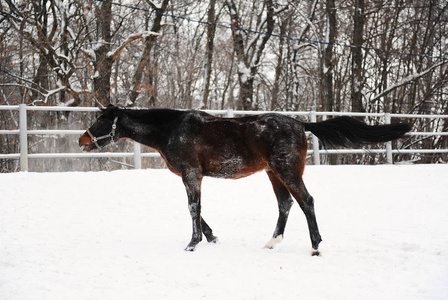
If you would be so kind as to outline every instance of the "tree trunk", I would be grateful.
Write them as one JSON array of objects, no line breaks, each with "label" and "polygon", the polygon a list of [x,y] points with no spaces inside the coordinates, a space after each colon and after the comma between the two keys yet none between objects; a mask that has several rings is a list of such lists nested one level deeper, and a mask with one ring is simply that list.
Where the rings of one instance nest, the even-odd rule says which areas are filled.
[{"label": "tree trunk", "polygon": [[[130,106],[134,105],[140,92],[141,84],[143,76],[144,70],[149,67],[150,61],[150,54],[153,47],[157,38],[157,35],[151,35],[145,38],[145,47],[141,56],[140,60],[138,64],[132,80],[131,90],[127,101],[125,106]],[[161,28],[161,23],[163,15],[168,5],[169,0],[164,0],[160,8],[152,7],[159,13],[156,13],[153,25],[150,32],[159,32]]]},{"label": "tree trunk", "polygon": [[362,66],[363,60],[362,50],[363,40],[363,30],[365,21],[364,8],[364,0],[354,0],[355,4],[354,26],[353,37],[353,47],[351,48],[352,58],[352,67],[351,88],[351,92],[352,112],[365,112],[362,101],[362,91],[364,79],[363,76],[363,70]]},{"label": "tree trunk", "polygon": [[[283,67],[283,50],[285,41],[283,37],[279,41],[279,46],[278,51],[279,53],[277,59],[277,63],[275,69],[275,77],[272,91],[271,102],[271,110],[275,110],[279,108],[280,108],[278,102],[280,87],[280,82],[281,74]],[[280,35],[284,36],[286,31],[286,29],[288,22],[289,21],[285,20],[280,24]]]},{"label": "tree trunk", "polygon": [[[49,65],[46,57],[43,54],[39,54],[39,65],[35,76],[33,82],[33,88],[37,91],[32,91],[32,101],[38,100],[40,95],[37,90],[45,92],[48,91],[49,87],[48,81],[49,75]],[[46,38],[48,34],[48,19],[47,4],[47,0],[43,0],[42,3],[36,2],[33,3],[34,10],[37,14],[36,24],[40,25],[40,34]]]},{"label": "tree trunk", "polygon": [[95,49],[95,56],[96,58],[94,62],[95,72],[93,83],[94,85],[94,96],[102,105],[107,106],[110,102],[110,88],[111,90],[110,80],[112,72],[112,67],[113,61],[111,57],[107,55],[111,49],[111,43],[112,37],[111,32],[112,10],[112,3],[108,1],[103,1],[100,8],[98,8],[96,12],[97,20],[97,27],[100,45]]},{"label": "tree trunk", "polygon": [[323,111],[332,111],[334,106],[333,87],[333,45],[335,41],[336,29],[336,17],[335,0],[326,0],[326,8],[327,22],[326,35],[325,39],[326,43],[323,50],[323,60],[321,70],[321,85],[320,89],[321,95],[321,106]]},{"label": "tree trunk", "polygon": [[208,11],[207,21],[209,24],[207,27],[207,35],[206,54],[206,58],[204,78],[204,86],[203,90],[202,99],[201,109],[207,109],[208,100],[210,89],[210,83],[212,71],[212,67],[214,46],[214,38],[216,29],[215,22],[215,8],[216,0],[211,0],[210,5]]},{"label": "tree trunk", "polygon": [[[255,107],[253,99],[254,78],[257,72],[262,55],[266,45],[274,29],[274,10],[272,0],[265,0],[264,5],[266,12],[266,18],[262,19],[260,14],[257,19],[257,28],[260,28],[265,34],[255,33],[256,37],[245,44],[243,36],[243,32],[240,28],[240,17],[237,11],[234,1],[226,1],[230,15],[234,50],[238,64],[238,77],[240,89],[239,97],[237,105],[237,109],[247,110],[254,109]],[[265,29],[261,29],[260,25],[264,23],[266,24]]]}]

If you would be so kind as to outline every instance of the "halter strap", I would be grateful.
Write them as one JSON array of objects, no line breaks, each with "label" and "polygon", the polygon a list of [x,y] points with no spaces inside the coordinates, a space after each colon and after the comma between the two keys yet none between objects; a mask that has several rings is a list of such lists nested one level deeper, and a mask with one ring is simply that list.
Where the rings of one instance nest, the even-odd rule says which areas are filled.
[{"label": "halter strap", "polygon": [[113,139],[114,135],[115,137],[115,133],[117,126],[118,116],[116,116],[113,123],[111,130],[112,131],[108,134],[98,137],[93,136],[93,135],[88,128],[87,133],[90,136],[91,140],[91,142],[95,144],[98,149],[101,150],[102,148],[98,143],[98,141],[104,139],[109,138]]}]

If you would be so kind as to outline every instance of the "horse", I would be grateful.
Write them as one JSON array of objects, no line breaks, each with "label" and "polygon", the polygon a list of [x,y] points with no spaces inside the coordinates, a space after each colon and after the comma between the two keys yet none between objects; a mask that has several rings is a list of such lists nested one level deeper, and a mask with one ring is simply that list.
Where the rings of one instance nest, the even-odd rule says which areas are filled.
[{"label": "horse", "polygon": [[192,238],[184,250],[193,252],[202,239],[202,233],[209,243],[216,243],[218,239],[201,214],[201,182],[204,176],[237,179],[265,170],[271,182],[278,204],[278,220],[272,237],[264,247],[271,249],[282,240],[289,213],[293,203],[292,196],[296,200],[306,217],[312,246],[311,255],[320,256],[319,245],[322,240],[317,224],[314,207],[314,200],[307,190],[302,177],[306,163],[307,143],[305,131],[310,131],[320,139],[324,146],[341,146],[345,147],[362,144],[384,142],[400,138],[411,129],[408,124],[402,123],[372,126],[351,117],[338,117],[315,123],[306,123],[281,114],[270,113],[234,118],[222,118],[197,110],[149,109],[126,109],[111,105],[101,110],[101,114],[94,124],[79,138],[79,145],[83,151],[99,150],[109,143],[122,139],[130,139],[154,149],[160,153],[169,170],[181,177],[187,193],[189,210],[192,221]]}]

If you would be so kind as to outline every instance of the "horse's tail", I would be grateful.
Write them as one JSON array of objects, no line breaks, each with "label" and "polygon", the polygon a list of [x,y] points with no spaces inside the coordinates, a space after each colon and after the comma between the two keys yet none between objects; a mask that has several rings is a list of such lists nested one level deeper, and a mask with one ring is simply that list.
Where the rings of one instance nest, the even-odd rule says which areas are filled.
[{"label": "horse's tail", "polygon": [[372,126],[350,117],[345,117],[343,116],[316,123],[305,123],[305,130],[310,131],[320,139],[325,147],[328,146],[332,147],[337,146],[341,146],[346,147],[356,145],[389,141],[403,137],[405,133],[409,132],[411,130],[411,126],[405,123],[401,123],[382,125],[376,125]]}]

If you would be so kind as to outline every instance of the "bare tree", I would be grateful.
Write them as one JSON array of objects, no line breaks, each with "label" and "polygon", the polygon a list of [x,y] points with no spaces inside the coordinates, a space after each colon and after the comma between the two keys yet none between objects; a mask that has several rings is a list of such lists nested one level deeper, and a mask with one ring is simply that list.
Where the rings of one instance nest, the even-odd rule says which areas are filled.
[{"label": "bare tree", "polygon": [[207,106],[210,90],[210,84],[212,73],[212,67],[214,47],[214,42],[216,27],[216,23],[215,25],[216,19],[215,10],[216,2],[215,0],[211,0],[209,4],[207,19],[208,26],[207,27],[207,32],[206,55],[206,60],[204,70],[204,82],[202,94],[202,101],[201,108],[203,109],[207,108]]},{"label": "bare tree", "polygon": [[163,0],[163,1],[160,7],[158,7],[153,3],[151,1],[147,1],[150,6],[154,12],[154,19],[150,34],[145,37],[145,46],[142,54],[133,76],[131,88],[128,99],[126,105],[130,106],[134,105],[135,102],[139,93],[143,76],[144,70],[150,66],[151,51],[156,41],[158,35],[153,33],[157,33],[161,30],[162,24],[161,24],[163,15],[167,8],[169,0]]},{"label": "bare tree", "polygon": [[325,42],[322,53],[321,72],[321,79],[320,92],[321,104],[322,110],[327,111],[332,111],[334,106],[333,87],[333,78],[334,64],[333,49],[335,41],[336,31],[336,13],[335,0],[326,0],[325,8],[326,20],[325,38]]},{"label": "bare tree", "polygon": [[[38,54],[39,60],[38,66],[31,86],[26,84],[28,90],[32,91],[31,101],[41,101],[47,103],[49,98],[54,95],[60,95],[54,102],[70,105],[77,105],[80,103],[79,94],[81,91],[74,87],[72,78],[77,70],[77,63],[80,53],[80,41],[79,36],[72,36],[73,32],[68,30],[68,24],[71,22],[76,23],[80,20],[82,8],[74,4],[68,4],[50,0],[24,2],[19,5],[7,0],[8,10],[2,10],[2,14],[20,36],[30,44],[33,50]],[[55,84],[50,85],[50,80],[51,76],[56,76]],[[67,93],[71,97],[67,99],[66,94]],[[73,13],[66,13],[69,9]]]},{"label": "bare tree", "polygon": [[354,0],[354,7],[353,38],[351,51],[352,59],[351,91],[352,111],[357,112],[365,112],[363,105],[363,97],[362,92],[364,79],[363,74],[363,62],[362,47],[364,42],[363,38],[363,34],[365,19],[364,0]]},{"label": "bare tree", "polygon": [[[256,21],[255,24],[256,32],[252,33],[246,32],[242,29],[241,16],[234,1],[226,1],[228,8],[231,21],[234,50],[238,63],[238,76],[240,88],[239,96],[239,100],[237,104],[237,108],[247,110],[257,108],[253,100],[254,86],[254,82],[265,47],[274,29],[274,9],[272,0],[265,0],[262,4],[262,9],[258,8],[259,3],[254,1],[254,12],[259,12],[255,17]],[[265,12],[266,16],[262,17]]]},{"label": "bare tree", "polygon": [[95,15],[97,31],[97,36],[96,45],[93,50],[94,52],[94,57],[93,61],[94,65],[95,73],[93,77],[93,95],[101,104],[106,105],[110,102],[110,89],[111,85],[110,81],[112,70],[112,66],[113,62],[112,57],[108,55],[111,50],[112,40],[111,24],[112,22],[112,3],[109,1],[103,1],[100,6],[95,6]]}]

